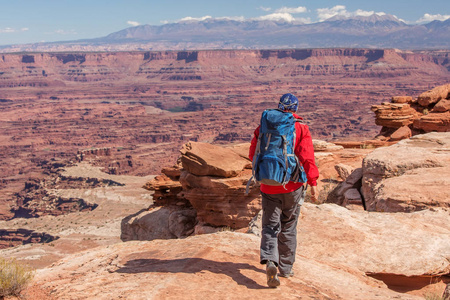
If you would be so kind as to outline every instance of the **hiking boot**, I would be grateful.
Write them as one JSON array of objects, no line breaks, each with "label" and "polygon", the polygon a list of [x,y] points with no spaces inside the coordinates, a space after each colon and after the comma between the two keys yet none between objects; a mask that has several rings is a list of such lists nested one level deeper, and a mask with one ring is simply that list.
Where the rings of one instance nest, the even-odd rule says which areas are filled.
[{"label": "hiking boot", "polygon": [[266,265],[267,285],[271,288],[275,288],[280,285],[280,280],[278,279],[277,272],[277,268],[274,262],[270,261],[268,261]]},{"label": "hiking boot", "polygon": [[292,269],[290,272],[286,273],[280,273],[279,275],[280,277],[289,278],[294,276],[294,272]]}]

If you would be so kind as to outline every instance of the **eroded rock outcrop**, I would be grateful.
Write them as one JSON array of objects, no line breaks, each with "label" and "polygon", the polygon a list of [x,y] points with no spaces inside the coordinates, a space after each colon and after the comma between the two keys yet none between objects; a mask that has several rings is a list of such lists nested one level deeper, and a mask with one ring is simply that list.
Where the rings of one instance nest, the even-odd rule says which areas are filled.
[{"label": "eroded rock outcrop", "polygon": [[24,229],[0,229],[0,249],[2,249],[10,247],[14,247],[20,245],[34,243],[49,243],[53,241],[59,237],[42,232],[36,232],[32,230]]},{"label": "eroded rock outcrop", "polygon": [[[251,162],[245,157],[248,152],[248,144],[237,145],[230,147],[222,147],[206,143],[189,142],[182,147],[178,165],[170,168],[164,168],[161,173],[143,187],[154,192],[153,197],[155,206],[162,206],[163,210],[158,210],[159,216],[166,210],[168,223],[168,232],[177,237],[182,237],[194,233],[204,233],[216,231],[223,227],[235,229],[246,229],[250,221],[261,210],[259,187],[251,187],[249,195],[245,195],[246,184],[251,175]],[[153,212],[144,212],[122,223],[122,239],[126,240],[139,239],[143,240],[150,235],[144,232],[144,237],[139,233],[133,233],[133,224],[138,224],[135,230],[142,231],[144,227],[152,226],[146,221]]]},{"label": "eroded rock outcrop", "polygon": [[378,211],[399,212],[399,211],[408,212],[420,210],[431,207],[450,207],[450,192],[448,188],[450,184],[450,133],[430,133],[422,135],[418,135],[386,148],[380,148],[375,150],[366,157],[363,162],[363,171],[362,190],[368,210]]},{"label": "eroded rock outcrop", "polygon": [[402,139],[406,139],[415,134],[430,132],[434,131],[441,132],[446,132],[450,131],[450,84],[446,84],[434,88],[421,94],[415,99],[409,96],[393,96],[390,103],[385,102],[380,105],[373,105],[371,109],[375,114],[376,119],[375,124],[383,126],[379,135],[377,138],[383,140],[397,141]]}]

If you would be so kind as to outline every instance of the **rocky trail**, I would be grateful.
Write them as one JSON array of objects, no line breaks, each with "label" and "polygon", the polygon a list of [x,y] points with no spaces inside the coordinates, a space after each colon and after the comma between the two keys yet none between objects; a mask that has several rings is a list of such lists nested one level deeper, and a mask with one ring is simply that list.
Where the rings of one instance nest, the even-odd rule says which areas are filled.
[{"label": "rocky trail", "polygon": [[[174,240],[133,241],[100,247],[71,255],[47,268],[38,271],[35,282],[58,299],[252,299],[258,297],[273,297],[287,299],[421,299],[425,293],[435,290],[443,291],[450,278],[438,276],[450,272],[449,261],[444,258],[450,256],[450,228],[440,227],[435,230],[437,224],[445,223],[449,216],[448,211],[426,211],[412,214],[395,214],[373,213],[353,211],[332,204],[320,205],[305,204],[299,224],[299,242],[293,278],[281,278],[282,284],[277,290],[267,288],[264,268],[259,263],[259,239],[256,235],[226,231]],[[407,241],[404,237],[413,234],[413,239]],[[417,281],[421,289],[417,291]]]}]

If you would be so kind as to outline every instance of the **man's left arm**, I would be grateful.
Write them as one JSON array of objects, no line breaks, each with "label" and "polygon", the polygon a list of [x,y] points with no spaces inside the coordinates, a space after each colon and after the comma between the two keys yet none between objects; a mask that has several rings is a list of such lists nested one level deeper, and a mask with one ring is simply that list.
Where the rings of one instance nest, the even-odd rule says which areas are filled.
[{"label": "man's left arm", "polygon": [[319,176],[319,172],[317,167],[315,163],[314,151],[311,134],[307,125],[301,124],[297,124],[298,128],[297,133],[300,133],[297,139],[297,144],[295,149],[295,153],[304,167],[307,177],[309,186],[317,186],[317,180]]}]

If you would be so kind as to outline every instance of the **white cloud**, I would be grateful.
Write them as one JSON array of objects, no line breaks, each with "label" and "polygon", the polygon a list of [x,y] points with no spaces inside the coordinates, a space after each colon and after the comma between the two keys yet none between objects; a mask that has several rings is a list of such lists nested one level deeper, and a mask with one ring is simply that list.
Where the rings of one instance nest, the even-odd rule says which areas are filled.
[{"label": "white cloud", "polygon": [[141,24],[139,22],[135,21],[127,21],[127,25],[128,24],[132,26],[138,26]]},{"label": "white cloud", "polygon": [[[175,22],[182,22],[197,21],[199,22],[211,19],[218,20],[227,20],[240,21],[244,21],[246,20],[245,17],[241,16],[229,17],[230,16],[220,17],[214,18],[210,16],[204,16],[202,17],[197,17],[199,18],[193,17],[186,17],[178,20]],[[170,23],[172,22],[166,21],[161,21],[161,23],[166,24]]]},{"label": "white cloud", "polygon": [[26,28],[16,29],[8,27],[7,27],[3,29],[0,29],[0,33],[12,33],[28,31],[30,29]]},{"label": "white cloud", "polygon": [[217,20],[227,20],[240,21],[242,21],[240,22],[245,21],[245,17],[241,16],[237,16],[235,17],[224,17],[214,18]]},{"label": "white cloud", "polygon": [[366,11],[359,9],[357,9],[354,13],[355,16],[362,16],[367,17],[372,15],[376,12],[372,11]]},{"label": "white cloud", "polygon": [[275,9],[275,13],[284,13],[295,14],[307,12],[307,11],[306,7],[302,7],[300,6],[298,7],[282,7],[276,10]]},{"label": "white cloud", "polygon": [[375,14],[379,16],[387,15],[385,14],[387,13],[381,12],[367,11],[359,9],[355,10],[357,11],[351,12],[347,11],[345,6],[343,5],[337,5],[331,8],[321,8],[317,9],[318,18],[320,22],[324,21],[330,18],[337,16],[341,16],[346,18],[360,16],[366,17]]},{"label": "white cloud", "polygon": [[319,21],[323,21],[337,15],[343,15],[349,13],[346,11],[346,7],[342,5],[337,5],[332,8],[321,8],[317,9],[317,13],[318,15]]},{"label": "white cloud", "polygon": [[433,15],[426,13],[425,13],[423,17],[416,21],[416,23],[427,23],[435,20],[444,21],[448,19],[450,19],[450,15],[443,15],[439,14]]},{"label": "white cloud", "polygon": [[257,9],[259,9],[267,12],[272,10],[273,9],[269,7],[265,7],[261,6]]},{"label": "white cloud", "polygon": [[277,21],[281,21],[292,22],[296,20],[291,14],[287,13],[275,13],[267,15],[266,15],[254,18],[253,19],[253,20],[257,20],[264,21],[262,20]]},{"label": "white cloud", "polygon": [[400,21],[407,24],[411,22],[409,22],[407,21],[396,16],[397,15],[391,15]]},{"label": "white cloud", "polygon": [[207,16],[199,17],[200,18],[191,17],[189,16],[181,19],[177,22],[190,21],[203,21],[209,19],[213,18],[212,17],[208,15]]}]

